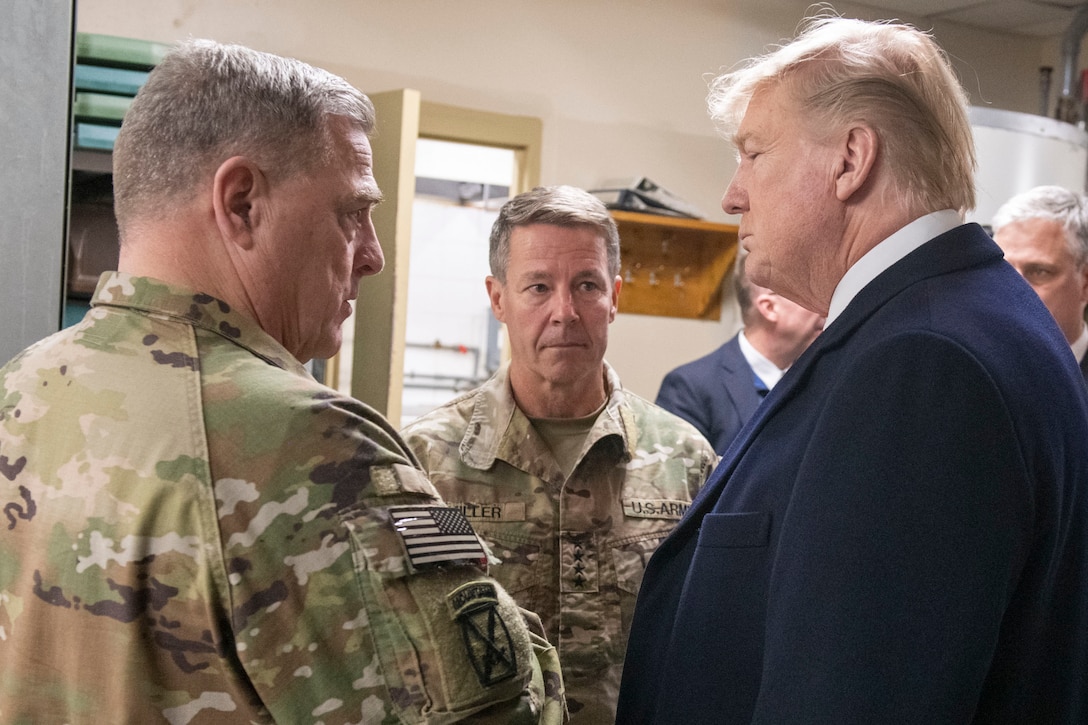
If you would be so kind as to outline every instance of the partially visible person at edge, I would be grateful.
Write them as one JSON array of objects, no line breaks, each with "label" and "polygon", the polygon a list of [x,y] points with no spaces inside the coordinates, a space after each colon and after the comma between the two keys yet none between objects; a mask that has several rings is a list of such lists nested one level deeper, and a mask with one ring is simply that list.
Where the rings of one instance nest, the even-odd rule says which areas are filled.
[{"label": "partially visible person at edge", "polygon": [[0,370],[0,490],[6,526],[0,541],[0,722],[248,723],[558,723],[564,718],[561,683],[555,650],[531,632],[511,597],[485,574],[485,551],[462,514],[446,507],[397,434],[377,412],[314,381],[303,362],[335,354],[359,280],[382,270],[383,256],[369,215],[382,196],[372,174],[370,100],[342,79],[302,63],[236,46],[193,40],[174,48],[152,72],[129,109],[114,150],[114,180],[121,249],[119,271],[103,274],[84,320],[28,348]]},{"label": "partially visible person at edge", "polygon": [[714,81],[709,105],[739,150],[738,168],[722,199],[725,212],[740,215],[739,234],[751,280],[826,316],[825,329],[764,400],[672,535],[660,546],[647,567],[632,627],[617,718],[623,725],[716,723],[1067,725],[1088,721],[1088,390],[1054,318],[981,226],[962,222],[974,202],[974,147],[964,91],[934,39],[909,25],[826,17],[809,18],[798,38]]},{"label": "partially visible person at edge", "polygon": [[572,186],[535,188],[506,202],[490,234],[490,275],[485,281],[494,316],[507,327],[511,359],[489,381],[408,425],[402,433],[445,499],[464,512],[502,562],[491,571],[522,606],[539,613],[560,657],[572,724],[613,723],[630,618],[646,560],[684,513],[717,459],[709,443],[688,423],[622,388],[617,372],[605,362],[609,326],[616,314],[621,285],[618,232],[613,218],[598,198]]},{"label": "partially visible person at edge", "polygon": [[1056,320],[1079,363],[1082,374],[1088,383],[1088,326],[1085,322],[1085,309],[1088,304],[1088,199],[1083,195],[1058,186],[1047,185],[1036,187],[1013,197],[999,208],[992,221],[994,239],[1004,252],[1005,258],[1035,290]]},{"label": "partially visible person at edge", "polygon": [[793,363],[823,329],[823,317],[766,288],[752,283],[745,271],[745,255],[738,256],[734,276],[734,288],[743,324],[743,329],[711,353],[673,369],[663,379],[655,403],[692,423],[712,444],[719,455],[723,455],[744,424]]}]

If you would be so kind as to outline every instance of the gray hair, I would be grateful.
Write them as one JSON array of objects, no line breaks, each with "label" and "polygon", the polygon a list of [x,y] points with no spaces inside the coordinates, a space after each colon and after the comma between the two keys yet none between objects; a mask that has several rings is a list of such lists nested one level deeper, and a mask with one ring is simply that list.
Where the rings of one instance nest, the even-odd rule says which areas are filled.
[{"label": "gray hair", "polygon": [[586,191],[572,186],[561,185],[538,187],[513,197],[503,205],[491,230],[489,259],[491,274],[501,282],[505,283],[510,250],[510,238],[513,228],[535,224],[545,224],[566,227],[588,226],[596,230],[605,242],[609,276],[614,278],[620,272],[620,244],[618,231],[615,221],[602,201]]},{"label": "gray hair", "polygon": [[967,97],[942,50],[929,35],[911,26],[886,21],[872,22],[824,15],[809,18],[796,39],[761,57],[750,59],[742,69],[721,75],[711,82],[708,103],[711,116],[727,136],[732,137],[745,114],[749,100],[759,90],[781,84],[796,102],[810,132],[832,135],[855,123],[863,123],[876,133],[884,151],[883,163],[897,191],[911,208],[971,210],[975,204],[974,178],[975,150],[967,109]]},{"label": "gray hair", "polygon": [[127,111],[113,152],[115,208],[123,236],[126,221],[194,197],[201,180],[232,155],[247,155],[272,176],[287,177],[328,161],[333,153],[329,124],[331,117],[343,117],[370,135],[375,125],[375,109],[368,98],[342,78],[302,62],[234,45],[196,39],[179,44],[155,67]]},{"label": "gray hair", "polygon": [[1033,188],[1012,197],[999,208],[992,219],[992,229],[995,234],[1003,227],[1013,222],[1040,219],[1057,221],[1065,231],[1068,246],[1078,267],[1083,267],[1088,261],[1088,197],[1060,186],[1045,185]]}]

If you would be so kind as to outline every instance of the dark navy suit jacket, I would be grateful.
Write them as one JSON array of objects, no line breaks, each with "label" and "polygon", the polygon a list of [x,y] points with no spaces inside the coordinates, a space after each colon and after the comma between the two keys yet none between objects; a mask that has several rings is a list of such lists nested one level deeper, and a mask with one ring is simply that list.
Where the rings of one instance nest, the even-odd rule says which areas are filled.
[{"label": "dark navy suit jacket", "polygon": [[710,354],[680,366],[669,372],[662,381],[655,403],[693,424],[711,443],[718,454],[723,454],[747,420],[752,416],[762,400],[755,388],[753,371],[741,352],[737,335]]},{"label": "dark navy suit jacket", "polygon": [[805,723],[1042,724],[1088,722],[1088,394],[1071,350],[1044,306],[981,228],[971,223],[939,236],[898,262],[865,287],[775,386],[681,522],[648,563],[634,617],[619,702],[618,723]]}]

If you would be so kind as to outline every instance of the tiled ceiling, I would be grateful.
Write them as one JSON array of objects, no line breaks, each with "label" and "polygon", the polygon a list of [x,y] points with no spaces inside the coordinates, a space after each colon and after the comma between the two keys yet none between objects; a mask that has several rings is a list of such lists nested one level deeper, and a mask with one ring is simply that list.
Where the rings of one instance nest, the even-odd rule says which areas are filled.
[{"label": "tiled ceiling", "polygon": [[860,0],[860,4],[888,13],[890,17],[908,16],[930,20],[945,20],[982,29],[1042,37],[1061,37],[1069,27],[1077,10],[1087,4],[1082,0]]}]

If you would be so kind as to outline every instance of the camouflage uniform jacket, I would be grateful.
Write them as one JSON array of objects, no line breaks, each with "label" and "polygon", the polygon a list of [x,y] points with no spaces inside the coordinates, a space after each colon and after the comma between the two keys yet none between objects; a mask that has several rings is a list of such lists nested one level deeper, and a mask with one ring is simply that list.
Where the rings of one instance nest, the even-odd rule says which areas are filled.
[{"label": "camouflage uniform jacket", "polygon": [[475,565],[460,562],[431,568],[410,547],[416,534],[399,532],[392,519],[438,519],[437,531],[450,531],[447,509],[393,428],[375,411],[316,382],[289,353],[248,318],[215,299],[143,278],[108,272],[100,281],[93,306],[81,323],[35,344],[0,369],[0,672],[0,723],[375,723],[522,722],[559,722],[563,713],[557,659],[542,673],[534,648],[547,659],[550,650],[532,637],[513,600]]},{"label": "camouflage uniform jacket", "polygon": [[558,647],[572,723],[613,723],[630,620],[646,561],[685,511],[717,460],[712,447],[691,424],[621,388],[618,375],[605,363],[609,400],[590,431],[572,475],[566,480],[547,445],[513,401],[506,366],[482,386],[459,397],[407,426],[402,434],[449,505],[460,507],[502,562],[490,571],[522,606],[540,614],[550,641]]}]

